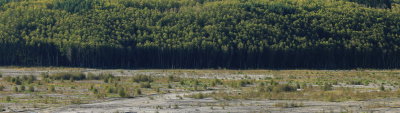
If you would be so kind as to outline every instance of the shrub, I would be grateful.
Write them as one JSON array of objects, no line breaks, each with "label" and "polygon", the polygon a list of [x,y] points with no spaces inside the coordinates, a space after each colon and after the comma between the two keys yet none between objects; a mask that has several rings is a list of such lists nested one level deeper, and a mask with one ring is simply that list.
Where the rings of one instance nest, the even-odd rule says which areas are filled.
[{"label": "shrub", "polygon": [[6,96],[6,101],[9,102],[11,101],[11,97],[10,96]]},{"label": "shrub", "polygon": [[238,81],[234,81],[229,83],[230,86],[234,88],[245,87],[247,85],[252,84],[250,81],[246,80],[242,80]]},{"label": "shrub", "polygon": [[34,86],[29,86],[29,89],[27,89],[31,92],[34,92],[35,90]]},{"label": "shrub", "polygon": [[307,88],[307,83],[303,83],[301,86],[302,90],[303,89]]},{"label": "shrub", "polygon": [[161,92],[160,87],[159,89],[158,87],[154,89],[157,93],[160,93]]},{"label": "shrub", "polygon": [[103,81],[106,83],[112,83],[113,81],[113,77],[108,77],[110,78],[105,78]]},{"label": "shrub", "polygon": [[259,82],[259,87],[264,87],[266,85],[265,82],[261,82],[260,84]]},{"label": "shrub", "polygon": [[196,93],[198,94],[194,94],[189,97],[197,99],[201,99],[205,98],[205,95],[202,93]]},{"label": "shrub", "polygon": [[20,86],[20,91],[25,91],[25,86]]},{"label": "shrub", "polygon": [[300,83],[297,82],[296,84],[296,88],[299,89],[301,89]]},{"label": "shrub", "polygon": [[277,85],[273,87],[272,91],[275,92],[290,92],[298,90],[294,87],[287,84],[282,84],[284,85]]},{"label": "shrub", "polygon": [[200,82],[198,80],[194,80],[193,85],[195,86],[200,85]]},{"label": "shrub", "polygon": [[276,82],[272,79],[270,83],[270,85],[277,85],[280,84]]},{"label": "shrub", "polygon": [[74,82],[74,79],[72,78],[69,79],[70,82]]},{"label": "shrub", "polygon": [[247,80],[241,80],[239,83],[239,84],[241,87],[245,87],[246,85],[251,84],[251,82]]},{"label": "shrub", "polygon": [[8,82],[12,82],[11,78],[12,79],[13,78],[9,76],[5,76],[4,78],[3,76],[3,80],[7,81]]},{"label": "shrub", "polygon": [[40,75],[42,79],[46,79],[49,78],[49,74],[47,73],[41,73]]},{"label": "shrub", "polygon": [[127,97],[126,90],[125,92],[124,88],[120,88],[118,92],[118,95],[121,97]]},{"label": "shrub", "polygon": [[107,87],[106,89],[107,93],[116,93],[116,90],[115,89],[111,87]]},{"label": "shrub", "polygon": [[179,109],[179,107],[176,103],[173,108],[174,109]]},{"label": "shrub", "polygon": [[78,98],[79,99],[71,99],[71,104],[82,104],[82,100]]},{"label": "shrub", "polygon": [[145,75],[136,75],[138,76],[134,76],[132,79],[133,82],[138,82],[136,83],[143,82],[153,82],[153,78],[151,76]]},{"label": "shrub", "polygon": [[182,79],[181,78],[171,75],[168,76],[168,81],[171,82],[178,82]]},{"label": "shrub", "polygon": [[99,93],[98,89],[94,88],[92,90],[93,94],[98,94]]},{"label": "shrub", "polygon": [[19,92],[19,91],[18,87],[13,87],[13,91],[15,92]]},{"label": "shrub", "polygon": [[326,91],[334,89],[333,88],[333,86],[331,84],[327,83],[326,83],[322,86],[322,90]]},{"label": "shrub", "polygon": [[95,89],[94,86],[95,85],[90,85],[89,90],[91,90]]},{"label": "shrub", "polygon": [[5,106],[4,105],[0,105],[0,112],[2,112],[6,111]]},{"label": "shrub", "polygon": [[363,85],[362,81],[360,80],[353,80],[349,82],[351,83],[349,84],[354,85]]},{"label": "shrub", "polygon": [[142,93],[141,89],[139,88],[135,90],[136,95],[141,95]]},{"label": "shrub", "polygon": [[50,90],[52,92],[56,92],[55,87],[56,86],[49,86],[51,87],[47,90]]},{"label": "shrub", "polygon": [[83,73],[77,72],[72,72],[68,73],[64,72],[65,73],[57,73],[50,75],[50,78],[56,80],[72,80],[70,79],[75,80],[85,80],[86,78],[86,77]]},{"label": "shrub", "polygon": [[86,79],[89,80],[104,80],[105,82],[109,82],[107,81],[111,78],[115,78],[116,77],[111,74],[109,73],[104,74],[106,73],[102,73],[98,75],[96,75],[92,73],[88,73],[86,76]]},{"label": "shrub", "polygon": [[290,108],[298,107],[302,107],[305,105],[302,103],[275,103],[274,105],[275,107]]},{"label": "shrub", "polygon": [[104,99],[106,96],[106,94],[102,93],[97,93],[96,96],[96,98],[100,99]]},{"label": "shrub", "polygon": [[142,88],[151,88],[151,86],[150,82],[143,82],[145,83],[141,83],[140,86]]},{"label": "shrub", "polygon": [[25,81],[30,84],[31,83],[32,83],[37,80],[35,76],[31,75],[27,76],[22,76],[21,80],[22,78],[22,81]]},{"label": "shrub", "polygon": [[0,87],[0,91],[2,91],[6,88],[5,87],[1,85]]},{"label": "shrub", "polygon": [[385,88],[383,84],[381,84],[380,89],[379,87],[380,91],[385,91]]},{"label": "shrub", "polygon": [[21,79],[17,76],[18,77],[14,77],[6,76],[8,77],[4,77],[4,81],[5,79],[8,83],[9,82],[13,83],[17,85],[21,85],[22,83]]}]

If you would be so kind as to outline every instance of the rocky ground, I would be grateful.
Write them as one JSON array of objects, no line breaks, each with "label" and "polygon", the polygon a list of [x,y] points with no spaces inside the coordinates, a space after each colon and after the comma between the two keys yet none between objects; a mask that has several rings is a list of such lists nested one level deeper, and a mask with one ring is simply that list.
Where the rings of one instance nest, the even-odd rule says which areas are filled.
[{"label": "rocky ground", "polygon": [[[181,93],[179,94],[175,94],[155,95],[147,97],[141,97],[128,99],[114,100],[98,103],[66,106],[62,107],[39,110],[36,112],[59,113],[113,113],[118,112],[129,113],[133,112],[146,113],[174,113],[172,112],[199,113],[210,112],[219,113],[223,112],[228,113],[257,113],[261,112],[282,113],[303,112],[301,113],[320,112],[374,112],[397,113],[400,111],[400,106],[387,106],[395,104],[399,105],[400,101],[399,99],[385,99],[365,101],[334,102],[310,101],[276,100],[230,100],[232,101],[215,100],[211,98],[199,99],[186,98],[180,99],[179,96],[182,96],[188,93]],[[291,103],[302,104],[302,107],[285,108],[276,106],[276,103]],[[387,105],[383,106],[383,104]]]}]

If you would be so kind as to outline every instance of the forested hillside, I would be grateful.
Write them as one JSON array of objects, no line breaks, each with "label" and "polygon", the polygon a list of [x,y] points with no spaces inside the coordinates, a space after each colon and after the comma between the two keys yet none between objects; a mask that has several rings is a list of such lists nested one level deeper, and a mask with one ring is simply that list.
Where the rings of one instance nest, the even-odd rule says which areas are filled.
[{"label": "forested hillside", "polygon": [[75,66],[105,68],[239,68],[243,69],[268,68],[400,68],[400,0],[257,0],[0,0],[0,65],[45,66]]}]

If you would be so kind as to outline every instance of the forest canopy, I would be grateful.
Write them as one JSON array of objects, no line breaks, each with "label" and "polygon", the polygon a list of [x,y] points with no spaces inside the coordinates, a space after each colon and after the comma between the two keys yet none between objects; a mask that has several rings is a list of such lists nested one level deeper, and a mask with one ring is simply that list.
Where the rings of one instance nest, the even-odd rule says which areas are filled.
[{"label": "forest canopy", "polygon": [[45,66],[69,66],[107,68],[235,68],[246,69],[271,68],[400,68],[400,0],[252,0],[0,0],[0,65]]}]

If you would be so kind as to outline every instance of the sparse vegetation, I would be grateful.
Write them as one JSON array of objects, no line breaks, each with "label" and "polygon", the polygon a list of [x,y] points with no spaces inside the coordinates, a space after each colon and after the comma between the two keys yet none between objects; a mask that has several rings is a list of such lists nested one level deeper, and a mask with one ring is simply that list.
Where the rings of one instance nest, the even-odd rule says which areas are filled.
[{"label": "sparse vegetation", "polygon": [[135,83],[144,82],[153,82],[153,80],[151,76],[145,75],[137,75],[133,77],[132,76],[132,81],[137,82]]},{"label": "sparse vegetation", "polygon": [[15,92],[19,92],[19,91],[18,87],[13,87],[13,91]]},{"label": "sparse vegetation", "polygon": [[33,92],[35,92],[35,90],[34,86],[30,85],[32,86],[29,86],[28,91]]},{"label": "sparse vegetation", "polygon": [[126,92],[124,88],[119,88],[118,93],[119,96],[122,97],[128,97],[128,94],[127,96]]},{"label": "sparse vegetation", "polygon": [[274,105],[275,107],[288,108],[300,107],[304,107],[304,104],[302,103],[275,103]]},{"label": "sparse vegetation", "polygon": [[58,80],[82,80],[86,79],[86,77],[83,73],[75,72],[70,73],[72,72],[68,73],[59,73],[53,74],[49,76],[51,79]]},{"label": "sparse vegetation", "polygon": [[329,83],[325,83],[322,87],[322,90],[327,91],[334,89],[332,88],[334,87],[330,84]]},{"label": "sparse vegetation", "polygon": [[206,98],[205,97],[203,93],[198,93],[196,94],[190,95],[191,98],[200,99]]},{"label": "sparse vegetation", "polygon": [[6,96],[6,101],[9,102],[11,101],[11,97],[10,96]]},{"label": "sparse vegetation", "polygon": [[[185,95],[183,96],[197,100],[202,99],[215,99],[227,102],[234,100],[261,100],[265,99],[272,100],[285,100],[289,101],[276,103],[272,107],[286,108],[301,107],[305,106],[299,102],[291,102],[291,100],[296,101],[306,101],[311,100],[331,102],[356,101],[363,101],[372,99],[393,98],[398,98],[400,94],[396,86],[400,84],[400,78],[397,78],[393,73],[382,71],[380,75],[375,72],[359,71],[347,72],[317,71],[306,70],[292,71],[242,71],[239,73],[246,74],[260,74],[271,73],[275,76],[267,79],[261,77],[258,79],[248,76],[232,79],[200,78],[182,78],[178,77],[180,74],[185,73],[203,75],[207,72],[199,71],[194,72],[188,71],[173,71],[174,76],[154,76],[150,75],[126,76],[115,76],[103,73],[97,74],[90,73],[84,74],[83,79],[81,74],[41,74],[39,79],[34,76],[5,76],[0,82],[0,89],[4,89],[0,94],[34,94],[32,101],[39,104],[52,105],[89,103],[94,101],[118,97],[126,98],[147,96],[155,94],[159,95],[169,93],[191,92],[200,91],[196,93]],[[14,97],[8,101],[4,96],[4,102],[15,103],[30,103],[23,97]],[[228,104],[220,104],[220,107],[213,107],[214,110],[225,108],[227,110]],[[61,100],[47,95],[68,95],[69,97],[60,97]],[[223,73],[237,74],[238,72],[229,70]],[[172,104],[169,108],[174,108],[179,109],[180,106]],[[223,70],[218,70],[206,73],[216,73]],[[181,96],[175,96],[180,100],[185,99]],[[211,93],[205,93],[202,91],[214,91]],[[156,95],[148,99],[155,99]],[[74,82],[68,82],[73,78]],[[203,107],[206,104],[198,104]],[[371,84],[365,87],[366,83]],[[127,71],[123,74],[129,74]],[[374,88],[367,88],[374,86]],[[66,80],[63,79],[70,78]]]},{"label": "sparse vegetation", "polygon": [[56,92],[55,87],[56,86],[51,85],[53,86],[49,86],[51,87],[47,90],[50,90],[52,92]]},{"label": "sparse vegetation", "polygon": [[143,88],[151,88],[151,86],[150,82],[142,82],[144,83],[140,83],[140,87]]},{"label": "sparse vegetation", "polygon": [[139,88],[135,90],[137,96],[138,95],[142,95],[142,92],[140,88]]},{"label": "sparse vegetation", "polygon": [[0,85],[0,91],[3,91],[5,88],[3,85]]}]

